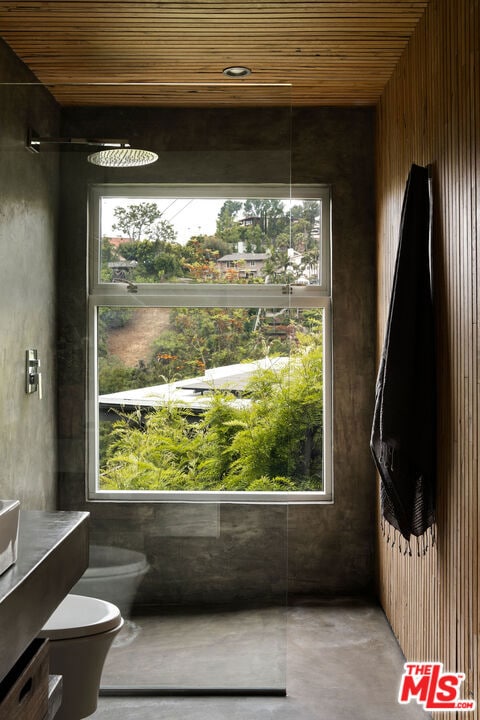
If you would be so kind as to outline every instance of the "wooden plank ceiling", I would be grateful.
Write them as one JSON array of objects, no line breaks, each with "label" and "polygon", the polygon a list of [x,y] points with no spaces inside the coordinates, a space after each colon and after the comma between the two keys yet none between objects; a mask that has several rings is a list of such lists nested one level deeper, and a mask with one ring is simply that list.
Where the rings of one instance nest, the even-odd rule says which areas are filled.
[{"label": "wooden plank ceiling", "polygon": [[[367,105],[376,104],[429,0],[374,0],[312,1],[264,0],[260,2],[245,0],[60,0],[0,1],[0,35],[43,83],[52,86],[52,93],[62,105],[165,105],[188,106],[255,105]],[[230,65],[247,65],[253,72],[247,79],[227,79],[221,71]]]}]

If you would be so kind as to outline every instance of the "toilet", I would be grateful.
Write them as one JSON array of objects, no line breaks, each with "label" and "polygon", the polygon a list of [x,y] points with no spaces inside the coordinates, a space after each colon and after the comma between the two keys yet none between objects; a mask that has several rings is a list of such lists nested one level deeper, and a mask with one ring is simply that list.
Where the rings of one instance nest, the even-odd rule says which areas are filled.
[{"label": "toilet", "polygon": [[102,670],[109,649],[115,637],[122,627],[124,622],[119,610],[115,605],[106,601],[91,597],[69,594],[60,604],[39,633],[39,637],[49,638],[50,674],[63,675],[62,704],[54,720],[79,720],[93,714],[96,710]]},{"label": "toilet", "polygon": [[90,545],[90,564],[81,578],[72,589],[73,594],[84,595],[103,599],[116,605],[125,619],[130,618],[138,586],[150,568],[145,555],[140,552],[116,546]]}]

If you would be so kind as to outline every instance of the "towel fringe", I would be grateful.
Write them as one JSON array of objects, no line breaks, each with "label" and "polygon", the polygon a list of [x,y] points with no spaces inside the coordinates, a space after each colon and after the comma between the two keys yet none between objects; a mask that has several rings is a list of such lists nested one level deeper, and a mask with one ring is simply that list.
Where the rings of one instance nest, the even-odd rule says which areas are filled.
[{"label": "towel fringe", "polygon": [[399,553],[405,556],[414,557],[415,546],[412,547],[412,539],[416,545],[416,554],[418,558],[426,555],[428,550],[436,545],[436,528],[434,523],[423,535],[417,536],[410,536],[410,538],[406,538],[399,532],[397,528],[393,526],[382,516],[380,524],[382,535],[386,543],[392,549],[397,548]]}]

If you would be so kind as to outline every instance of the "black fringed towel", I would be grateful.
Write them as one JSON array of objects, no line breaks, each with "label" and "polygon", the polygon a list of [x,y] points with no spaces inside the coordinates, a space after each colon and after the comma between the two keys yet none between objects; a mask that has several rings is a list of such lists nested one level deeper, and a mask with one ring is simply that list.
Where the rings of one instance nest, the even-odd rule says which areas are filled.
[{"label": "black fringed towel", "polygon": [[381,502],[383,518],[406,539],[405,549],[410,545],[411,535],[420,537],[433,525],[435,517],[436,441],[436,383],[432,286],[430,254],[432,213],[431,190],[428,168],[412,165],[407,182],[403,203],[398,248],[384,345],[377,379],[375,405],[370,447],[381,479]]}]

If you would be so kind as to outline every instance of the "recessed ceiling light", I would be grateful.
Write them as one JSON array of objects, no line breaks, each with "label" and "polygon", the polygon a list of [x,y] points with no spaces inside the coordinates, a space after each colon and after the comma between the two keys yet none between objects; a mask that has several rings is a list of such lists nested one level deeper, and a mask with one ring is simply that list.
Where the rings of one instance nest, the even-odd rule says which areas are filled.
[{"label": "recessed ceiling light", "polygon": [[250,75],[252,71],[248,68],[244,66],[232,66],[224,69],[223,74],[231,78],[241,78]]}]

